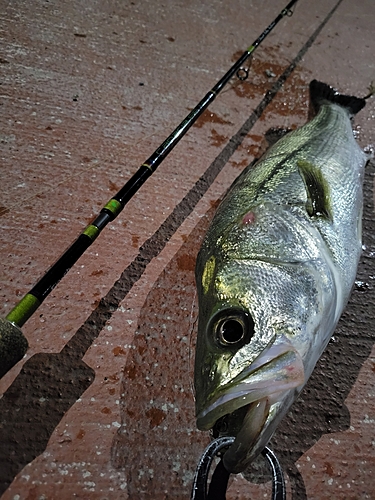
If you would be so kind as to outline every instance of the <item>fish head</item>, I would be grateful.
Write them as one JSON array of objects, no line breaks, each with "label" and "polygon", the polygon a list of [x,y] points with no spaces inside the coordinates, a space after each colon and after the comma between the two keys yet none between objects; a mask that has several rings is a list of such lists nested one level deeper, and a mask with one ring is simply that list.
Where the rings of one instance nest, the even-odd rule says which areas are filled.
[{"label": "fish head", "polygon": [[236,436],[235,442],[224,455],[224,465],[230,472],[237,473],[243,471],[262,450],[269,440],[278,424],[300,392],[321,353],[319,346],[319,326],[322,312],[327,309],[322,302],[321,284],[316,271],[307,266],[267,262],[254,260],[226,259],[219,253],[209,255],[203,248],[197,260],[196,276],[199,305],[199,315],[195,365],[195,382],[197,427],[201,430],[212,430],[213,436]]}]

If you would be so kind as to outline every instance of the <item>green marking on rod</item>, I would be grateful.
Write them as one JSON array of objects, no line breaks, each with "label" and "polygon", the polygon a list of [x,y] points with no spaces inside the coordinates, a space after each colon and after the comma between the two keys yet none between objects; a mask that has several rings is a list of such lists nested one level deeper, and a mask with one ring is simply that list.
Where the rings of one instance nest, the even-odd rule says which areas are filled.
[{"label": "green marking on rod", "polygon": [[111,211],[115,218],[120,213],[123,207],[120,202],[115,199],[111,199],[104,207],[104,209]]},{"label": "green marking on rod", "polygon": [[100,230],[94,225],[90,225],[86,227],[82,234],[86,235],[87,236],[93,241],[99,236],[100,232]]},{"label": "green marking on rod", "polygon": [[17,326],[22,327],[23,325],[31,316],[34,313],[41,303],[33,294],[27,293],[21,300],[9,313],[5,318],[12,323],[16,324]]},{"label": "green marking on rod", "polygon": [[250,55],[255,49],[255,46],[253,45],[252,45],[248,47],[247,51]]}]

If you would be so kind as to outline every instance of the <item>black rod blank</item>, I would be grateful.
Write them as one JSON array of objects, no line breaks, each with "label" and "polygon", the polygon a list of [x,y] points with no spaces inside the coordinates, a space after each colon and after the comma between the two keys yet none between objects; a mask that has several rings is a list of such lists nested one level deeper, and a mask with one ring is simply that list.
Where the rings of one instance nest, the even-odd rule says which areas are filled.
[{"label": "black rod blank", "polygon": [[[155,171],[164,159],[177,144],[204,111],[209,106],[232,77],[240,70],[242,65],[284,16],[292,14],[291,9],[298,0],[291,0],[275,19],[233,65],[168,137],[140,167],[119,191],[102,209],[96,219],[92,222],[36,284],[7,315],[5,320],[0,320],[0,376],[7,372],[26,352],[28,345],[20,329],[64,276],[99,235],[106,225],[117,217],[128,202],[145,182]],[[14,334],[17,339],[16,345],[10,341],[12,336],[10,324],[14,326]],[[5,363],[5,359],[12,360]]]}]

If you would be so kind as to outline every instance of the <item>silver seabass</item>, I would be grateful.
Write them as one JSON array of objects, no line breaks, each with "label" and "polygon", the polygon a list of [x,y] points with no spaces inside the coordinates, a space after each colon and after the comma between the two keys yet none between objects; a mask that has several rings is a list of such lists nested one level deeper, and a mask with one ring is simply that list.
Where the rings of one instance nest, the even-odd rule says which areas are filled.
[{"label": "silver seabass", "polygon": [[310,96],[318,114],[310,122],[279,140],[254,167],[248,167],[234,183],[216,212],[197,258],[196,272],[199,306],[199,321],[195,365],[196,415],[198,428],[202,430],[214,429],[214,435],[236,435],[236,440],[224,456],[224,466],[233,473],[243,471],[266,445],[278,424],[305,384],[329,340],[348,300],[355,277],[361,248],[362,185],[364,168],[367,158],[354,139],[349,117],[365,105],[364,99],[337,94],[331,87],[314,80],[310,85]]}]

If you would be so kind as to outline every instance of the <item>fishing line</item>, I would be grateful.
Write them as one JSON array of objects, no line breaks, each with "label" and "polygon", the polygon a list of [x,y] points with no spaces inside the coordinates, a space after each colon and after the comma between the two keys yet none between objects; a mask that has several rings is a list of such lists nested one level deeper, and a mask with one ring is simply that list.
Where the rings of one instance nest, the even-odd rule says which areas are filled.
[{"label": "fishing line", "polygon": [[242,65],[274,28],[284,16],[288,16],[297,0],[291,0],[274,20],[242,55],[168,137],[142,165],[120,190],[101,210],[99,214],[92,223],[88,225],[75,241],[35,285],[8,314],[5,319],[0,319],[0,378],[24,356],[28,348],[28,342],[20,329],[34,313],[49,294],[70,269],[96,239],[104,228],[118,216],[129,201],[181,139],[205,110],[212,103],[223,88],[236,73]]}]

